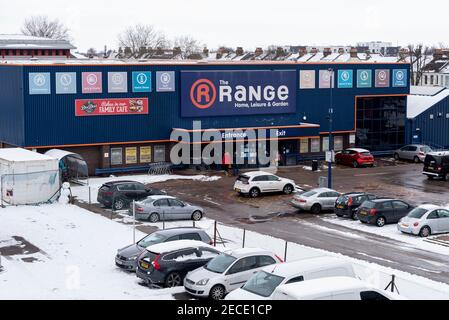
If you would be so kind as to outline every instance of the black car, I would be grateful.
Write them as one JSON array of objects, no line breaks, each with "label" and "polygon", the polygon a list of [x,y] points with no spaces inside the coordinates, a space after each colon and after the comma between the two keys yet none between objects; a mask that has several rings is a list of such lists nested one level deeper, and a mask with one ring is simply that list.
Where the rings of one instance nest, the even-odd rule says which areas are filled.
[{"label": "black car", "polygon": [[447,151],[445,152],[436,152],[427,154],[424,163],[424,167],[423,174],[427,176],[431,180],[435,178],[441,178],[446,181],[449,181],[449,152]]},{"label": "black car", "polygon": [[347,193],[342,195],[336,200],[334,212],[339,217],[348,217],[354,220],[358,218],[356,213],[359,206],[364,202],[368,200],[373,200],[377,198],[375,195],[362,192],[353,192],[351,193]]},{"label": "black car", "polygon": [[138,278],[142,279],[147,285],[169,287],[173,287],[182,286],[186,274],[205,265],[212,259],[221,253],[213,247],[199,241],[188,240],[172,241],[151,246],[140,255],[138,259],[136,274]]},{"label": "black car", "polygon": [[414,207],[407,203],[401,200],[391,199],[377,199],[373,200],[369,200],[362,203],[357,211],[357,216],[359,220],[363,223],[375,224],[379,227],[382,227],[387,224],[396,223],[401,219],[407,215]]},{"label": "black car", "polygon": [[111,207],[115,210],[121,210],[125,209],[129,207],[133,200],[137,201],[142,200],[152,195],[165,195],[165,192],[157,189],[147,187],[143,184],[139,182],[131,181],[115,181],[113,182],[109,182],[102,185],[98,192],[97,199],[98,202],[106,207]]}]

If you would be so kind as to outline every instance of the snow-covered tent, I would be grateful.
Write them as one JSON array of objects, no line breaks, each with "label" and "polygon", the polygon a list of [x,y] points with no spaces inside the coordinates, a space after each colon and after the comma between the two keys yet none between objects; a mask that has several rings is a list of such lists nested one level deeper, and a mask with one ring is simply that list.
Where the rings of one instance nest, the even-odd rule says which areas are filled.
[{"label": "snow-covered tent", "polygon": [[88,166],[86,162],[81,155],[63,150],[57,149],[53,149],[46,152],[46,155],[59,160],[59,167],[62,172],[61,173],[62,177],[64,181],[68,181],[81,182],[81,180],[88,178]]},{"label": "snow-covered tent", "polygon": [[58,160],[49,156],[41,154],[20,148],[6,148],[0,150],[0,176],[1,202],[13,205],[22,205],[42,203],[51,200],[58,195],[60,187],[60,183],[58,165]]}]

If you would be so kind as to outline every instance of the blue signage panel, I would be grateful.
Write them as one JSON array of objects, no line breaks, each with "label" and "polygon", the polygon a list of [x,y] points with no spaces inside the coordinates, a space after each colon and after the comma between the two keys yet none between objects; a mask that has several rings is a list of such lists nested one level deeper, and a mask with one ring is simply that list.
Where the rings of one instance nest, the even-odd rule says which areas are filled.
[{"label": "blue signage panel", "polygon": [[296,94],[297,72],[293,70],[272,71],[266,70],[259,71],[189,71],[181,72],[181,117],[199,117],[245,115],[272,114],[296,113]]},{"label": "blue signage panel", "polygon": [[338,88],[352,88],[353,86],[353,70],[339,70],[338,73]]},{"label": "blue signage panel", "polygon": [[368,69],[359,69],[361,70],[357,70],[357,87],[360,88],[371,88],[372,86],[372,70]]},{"label": "blue signage panel", "polygon": [[77,82],[76,84],[77,79],[76,72],[68,72],[66,73],[56,73],[56,94],[76,94],[77,92]]},{"label": "blue signage panel", "polygon": [[393,71],[393,87],[407,87],[407,81],[408,79],[407,74],[407,70],[405,69],[396,69],[394,70]]},{"label": "blue signage panel", "polygon": [[29,73],[29,95],[49,94],[51,93],[50,80],[50,73]]},{"label": "blue signage panel", "polygon": [[151,72],[147,71],[144,71],[140,72],[133,72],[132,74],[133,92],[151,92],[152,90]]}]

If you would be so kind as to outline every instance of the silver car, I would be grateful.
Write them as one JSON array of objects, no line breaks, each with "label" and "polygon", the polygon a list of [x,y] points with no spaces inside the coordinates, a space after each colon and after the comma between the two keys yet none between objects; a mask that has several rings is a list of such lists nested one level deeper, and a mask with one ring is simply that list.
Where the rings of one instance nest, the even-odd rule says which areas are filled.
[{"label": "silver car", "polygon": [[423,237],[427,237],[433,234],[448,233],[449,231],[449,210],[445,208],[432,205],[421,205],[413,210],[405,217],[400,220],[397,226],[398,230],[402,232],[420,236]]},{"label": "silver car", "polygon": [[[151,196],[142,201],[135,203],[135,211],[136,219],[141,220],[147,220],[153,223],[160,221],[171,220],[192,220],[197,221],[201,220],[204,215],[204,211],[201,207],[192,205],[170,196]],[[133,214],[132,204],[129,210],[129,215]]]},{"label": "silver car", "polygon": [[292,206],[298,209],[306,211],[310,211],[315,214],[317,214],[324,210],[333,210],[337,199],[341,194],[334,190],[326,188],[318,188],[301,194],[295,195],[291,203]]},{"label": "silver car", "polygon": [[395,151],[394,156],[395,159],[398,160],[402,159],[415,161],[415,163],[424,162],[424,160],[427,154],[428,153],[432,152],[432,150],[429,146],[425,145],[422,145],[415,144],[411,145],[407,145]]}]

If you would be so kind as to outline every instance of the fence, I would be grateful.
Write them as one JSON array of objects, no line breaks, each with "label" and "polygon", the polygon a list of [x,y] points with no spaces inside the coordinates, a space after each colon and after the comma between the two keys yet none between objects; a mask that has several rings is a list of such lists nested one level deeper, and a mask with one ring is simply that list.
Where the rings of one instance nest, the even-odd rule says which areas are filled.
[{"label": "fence", "polygon": [[149,169],[148,172],[149,175],[163,175],[172,174],[172,165],[169,163],[164,162],[161,162],[157,163],[151,164]]}]

